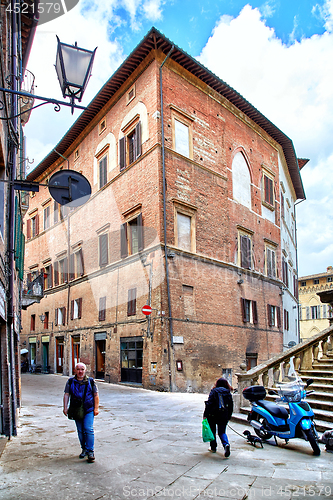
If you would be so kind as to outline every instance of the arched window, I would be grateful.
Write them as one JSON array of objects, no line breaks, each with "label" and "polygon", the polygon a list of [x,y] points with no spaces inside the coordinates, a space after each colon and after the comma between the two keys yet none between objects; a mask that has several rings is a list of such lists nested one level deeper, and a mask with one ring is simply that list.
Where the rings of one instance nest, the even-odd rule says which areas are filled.
[{"label": "arched window", "polygon": [[232,164],[232,172],[233,194],[233,199],[239,203],[251,209],[251,183],[250,172],[248,166],[242,153],[238,152],[234,157]]}]

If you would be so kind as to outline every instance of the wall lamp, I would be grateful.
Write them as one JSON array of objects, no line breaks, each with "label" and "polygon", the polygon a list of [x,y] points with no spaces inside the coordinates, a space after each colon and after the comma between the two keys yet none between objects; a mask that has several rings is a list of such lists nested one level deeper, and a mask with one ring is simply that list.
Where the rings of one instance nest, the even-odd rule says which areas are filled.
[{"label": "wall lamp", "polygon": [[[87,109],[85,107],[75,104],[75,100],[80,102],[90,77],[94,58],[97,47],[92,51],[80,48],[76,44],[73,46],[60,42],[59,38],[57,37],[58,44],[55,68],[59,81],[62,92],[64,98],[69,97],[71,102],[55,100],[57,99],[38,96],[32,93],[15,90],[8,88],[8,89],[0,87],[0,91],[24,97],[33,100],[39,100],[43,102],[29,109],[32,110],[45,104],[50,103],[55,105],[54,109],[56,112],[60,111],[61,106],[70,106],[72,115],[75,109]],[[0,119],[10,120],[19,116],[27,112],[26,109],[20,113],[13,116]],[[0,110],[4,108],[4,103],[0,101]]]},{"label": "wall lamp", "polygon": [[39,317],[42,323],[44,322],[46,317],[45,314],[41,314],[40,316],[39,314]]}]

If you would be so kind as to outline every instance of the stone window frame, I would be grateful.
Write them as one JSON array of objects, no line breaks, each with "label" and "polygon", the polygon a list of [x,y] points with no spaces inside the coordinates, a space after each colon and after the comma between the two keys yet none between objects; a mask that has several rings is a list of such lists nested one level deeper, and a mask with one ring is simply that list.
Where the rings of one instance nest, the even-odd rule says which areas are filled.
[{"label": "stone window frame", "polygon": [[[175,246],[180,249],[185,251],[189,251],[192,253],[196,253],[196,225],[197,211],[197,207],[194,206],[178,200],[173,200],[174,208],[174,236]],[[181,248],[179,245],[178,236],[178,214],[184,215],[190,217],[190,250]]]},{"label": "stone window frame", "polygon": [[[190,115],[176,106],[170,105],[171,113],[172,138],[172,149],[178,154],[186,158],[193,160],[193,128],[194,118]],[[177,121],[184,125],[188,128],[188,137],[189,145],[188,143],[189,152],[188,156],[176,150],[176,134],[175,127],[176,129],[175,121]]]}]

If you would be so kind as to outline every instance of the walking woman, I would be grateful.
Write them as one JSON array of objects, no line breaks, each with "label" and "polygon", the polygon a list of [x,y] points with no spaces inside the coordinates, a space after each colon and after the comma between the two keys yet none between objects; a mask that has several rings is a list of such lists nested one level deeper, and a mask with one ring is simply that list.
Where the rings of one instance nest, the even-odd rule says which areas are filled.
[{"label": "walking woman", "polygon": [[233,410],[233,402],[231,393],[232,389],[227,380],[222,377],[217,380],[209,395],[208,399],[205,403],[205,409],[203,417],[207,419],[215,439],[210,442],[210,451],[215,453],[217,448],[216,433],[216,427],[223,446],[225,451],[225,457],[230,457],[230,446],[226,431],[226,427],[231,417]]}]

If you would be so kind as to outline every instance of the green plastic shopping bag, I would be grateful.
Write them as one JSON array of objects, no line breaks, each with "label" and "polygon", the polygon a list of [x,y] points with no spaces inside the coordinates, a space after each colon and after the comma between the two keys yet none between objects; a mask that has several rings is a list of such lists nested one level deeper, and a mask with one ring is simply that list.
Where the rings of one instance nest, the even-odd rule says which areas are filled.
[{"label": "green plastic shopping bag", "polygon": [[209,442],[214,440],[215,438],[212,432],[207,419],[206,417],[202,422],[202,438],[204,442]]}]

